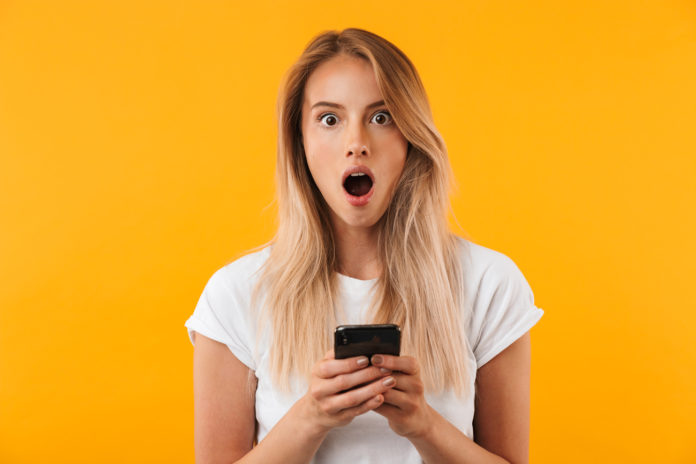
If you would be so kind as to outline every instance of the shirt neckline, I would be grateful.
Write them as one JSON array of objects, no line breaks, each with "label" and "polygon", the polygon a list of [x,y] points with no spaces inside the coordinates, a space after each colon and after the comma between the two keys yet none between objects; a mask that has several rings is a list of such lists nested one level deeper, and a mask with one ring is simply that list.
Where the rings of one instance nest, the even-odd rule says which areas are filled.
[{"label": "shirt neckline", "polygon": [[339,280],[348,285],[355,287],[371,287],[377,282],[378,278],[369,279],[365,280],[352,277],[337,272]]}]

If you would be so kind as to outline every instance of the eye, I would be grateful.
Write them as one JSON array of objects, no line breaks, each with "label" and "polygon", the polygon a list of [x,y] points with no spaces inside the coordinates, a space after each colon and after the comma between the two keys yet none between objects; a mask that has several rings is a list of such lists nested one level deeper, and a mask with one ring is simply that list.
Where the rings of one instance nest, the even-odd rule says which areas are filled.
[{"label": "eye", "polygon": [[[391,115],[388,111],[384,110],[380,111],[373,116],[373,120],[379,125],[386,125],[392,122],[392,117]],[[379,117],[379,121],[375,120]]]},{"label": "eye", "polygon": [[337,124],[337,120],[336,116],[332,113],[323,113],[325,114],[320,115],[318,119],[320,121],[324,121],[328,124],[327,125],[331,127],[336,125]]}]

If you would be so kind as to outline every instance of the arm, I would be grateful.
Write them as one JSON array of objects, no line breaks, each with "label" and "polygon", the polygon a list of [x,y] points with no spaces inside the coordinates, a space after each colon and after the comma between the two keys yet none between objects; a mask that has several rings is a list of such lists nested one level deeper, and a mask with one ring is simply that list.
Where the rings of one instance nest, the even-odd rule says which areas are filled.
[{"label": "arm", "polygon": [[256,379],[252,371],[234,356],[227,346],[196,332],[194,336],[193,376],[194,404],[194,440],[195,462],[199,464],[230,463],[240,458],[251,449],[254,441],[255,419],[254,405],[255,401]]},{"label": "arm", "polygon": [[495,464],[524,464],[528,463],[529,439],[529,389],[531,354],[530,334],[529,331],[478,370],[477,382],[480,395],[476,399],[476,406],[474,418],[474,436],[477,441],[473,441],[433,409],[425,402],[417,364],[413,358],[406,357],[401,361],[396,357],[383,356],[383,365],[390,369],[403,371],[403,374],[394,374],[397,380],[395,388],[385,394],[385,404],[376,410],[387,418],[395,432],[409,439],[415,446],[426,463]]},{"label": "arm", "polygon": [[477,375],[477,381],[479,394],[476,399],[473,424],[474,428],[474,436],[477,443],[492,452],[504,457],[512,464],[525,464],[529,462],[530,406],[530,380],[531,346],[530,334],[527,332],[507,348],[480,368]]},{"label": "arm", "polygon": [[[194,353],[194,432],[196,464],[231,463],[305,463],[310,461],[331,427],[348,424],[354,417],[379,406],[383,400],[382,394],[391,387],[382,384],[384,374],[377,367],[365,367],[368,359],[363,356],[364,364],[357,358],[335,360],[331,352],[314,367],[311,390],[298,400],[257,446],[253,447],[255,424],[255,377],[252,371],[234,356],[224,344],[196,333]],[[337,392],[371,381],[363,387],[344,393]]]}]

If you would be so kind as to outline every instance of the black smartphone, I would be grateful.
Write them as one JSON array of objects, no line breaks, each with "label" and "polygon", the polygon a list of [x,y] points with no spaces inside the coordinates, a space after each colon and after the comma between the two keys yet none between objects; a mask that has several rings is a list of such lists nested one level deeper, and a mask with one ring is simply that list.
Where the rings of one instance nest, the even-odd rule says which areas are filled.
[{"label": "black smartphone", "polygon": [[373,354],[385,354],[399,356],[400,352],[400,341],[401,331],[399,326],[394,324],[366,324],[364,325],[341,325],[336,327],[334,337],[334,351],[336,359],[343,359],[351,357],[365,355],[369,360]]}]

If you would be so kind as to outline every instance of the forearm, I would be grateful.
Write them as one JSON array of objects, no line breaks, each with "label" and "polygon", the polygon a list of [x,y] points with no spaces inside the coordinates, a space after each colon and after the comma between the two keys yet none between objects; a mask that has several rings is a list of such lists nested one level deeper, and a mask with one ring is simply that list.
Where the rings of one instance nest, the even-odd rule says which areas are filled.
[{"label": "forearm", "polygon": [[290,409],[269,432],[262,441],[241,459],[235,462],[242,464],[273,464],[277,463],[290,464],[308,463],[313,457],[328,432],[315,427],[303,414],[302,399],[293,405]]},{"label": "forearm", "polygon": [[409,437],[409,439],[416,448],[425,463],[430,464],[436,463],[441,464],[511,464],[507,460],[490,452],[473,441],[433,409],[430,407],[434,423],[421,436]]}]

